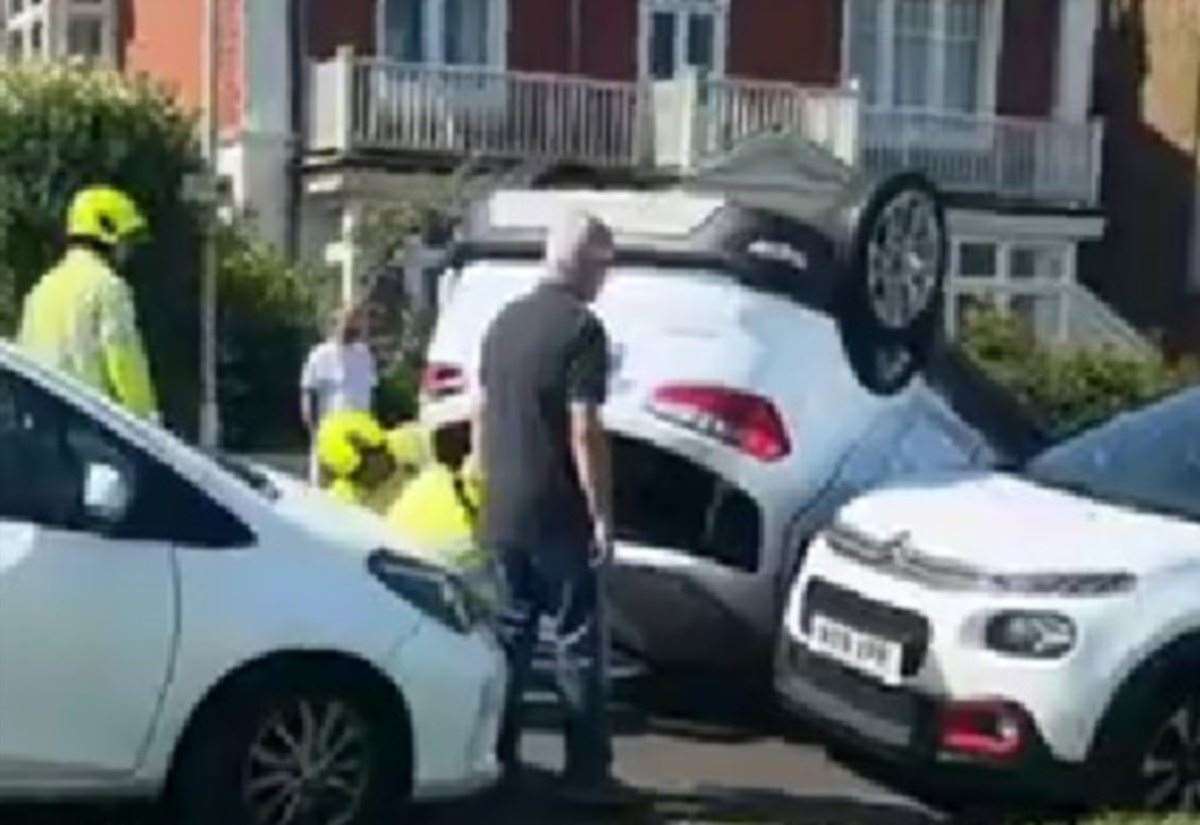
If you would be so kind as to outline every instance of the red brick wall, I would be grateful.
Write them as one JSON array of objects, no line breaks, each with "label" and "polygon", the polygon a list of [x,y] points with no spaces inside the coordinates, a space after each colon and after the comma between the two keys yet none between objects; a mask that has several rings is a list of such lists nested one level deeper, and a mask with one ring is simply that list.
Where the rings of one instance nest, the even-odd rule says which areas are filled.
[{"label": "red brick wall", "polygon": [[570,0],[510,0],[509,14],[508,51],[509,67],[517,71],[560,73],[569,72],[571,65]]},{"label": "red brick wall", "polygon": [[[146,73],[173,89],[182,106],[195,111],[202,107],[204,92],[204,0],[171,0],[170,4],[158,0],[123,0],[121,7],[121,59],[124,70],[130,73]],[[223,131],[236,131],[240,126],[244,99],[243,0],[218,0],[218,104],[219,122]]]},{"label": "red brick wall", "polygon": [[1059,0],[1006,0],[998,83],[997,107],[1000,114],[1039,117],[1046,117],[1052,113],[1055,94],[1057,48],[1059,32]]},{"label": "red brick wall", "polygon": [[[190,109],[199,109],[202,103],[203,71],[202,40],[204,0],[175,0],[169,4],[157,0],[124,0],[121,6],[121,34],[124,69],[131,73],[147,73],[165,84],[174,91],[182,105]],[[183,32],[192,33],[185,37]]]},{"label": "red brick wall", "polygon": [[837,83],[840,77],[842,0],[734,0],[731,7],[727,72],[731,76],[788,81],[805,84],[828,85]]},{"label": "red brick wall", "polygon": [[241,127],[245,101],[245,22],[242,4],[249,0],[218,0],[218,102],[219,122],[222,132],[237,132]]},{"label": "red brick wall", "polygon": [[639,9],[638,0],[582,0],[582,64],[584,73],[594,77],[616,80],[635,80],[638,72],[638,41]]},{"label": "red brick wall", "polygon": [[358,54],[374,54],[377,16],[376,0],[310,0],[308,15],[309,53],[313,58],[326,59],[334,55],[340,46],[352,45]]}]

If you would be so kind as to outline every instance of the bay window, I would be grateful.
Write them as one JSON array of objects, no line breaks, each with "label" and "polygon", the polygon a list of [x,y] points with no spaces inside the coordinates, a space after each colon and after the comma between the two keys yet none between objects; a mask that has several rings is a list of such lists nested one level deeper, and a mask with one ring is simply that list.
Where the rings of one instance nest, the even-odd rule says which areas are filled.
[{"label": "bay window", "polygon": [[859,79],[867,104],[882,108],[893,107],[939,111],[970,112],[991,110],[997,55],[1001,0],[849,0],[846,4],[846,63],[848,75]]},{"label": "bay window", "polygon": [[506,0],[384,0],[379,5],[379,39],[383,56],[398,62],[456,66],[502,66],[504,62],[504,40]]}]

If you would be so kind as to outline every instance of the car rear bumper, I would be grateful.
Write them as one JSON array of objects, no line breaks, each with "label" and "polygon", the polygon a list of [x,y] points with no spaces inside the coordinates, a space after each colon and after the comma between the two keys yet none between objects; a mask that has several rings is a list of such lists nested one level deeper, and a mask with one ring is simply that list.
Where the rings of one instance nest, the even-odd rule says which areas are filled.
[{"label": "car rear bumper", "polygon": [[1034,725],[1029,726],[1019,755],[1002,761],[948,752],[941,744],[941,716],[950,703],[906,689],[886,687],[822,657],[816,657],[793,638],[784,638],[776,655],[775,690],[782,707],[790,714],[823,732],[831,741],[852,752],[890,764],[902,770],[907,777],[936,792],[944,791],[981,801],[994,796],[1009,802],[1072,804],[1087,801],[1087,769],[1082,765],[1055,759]]}]

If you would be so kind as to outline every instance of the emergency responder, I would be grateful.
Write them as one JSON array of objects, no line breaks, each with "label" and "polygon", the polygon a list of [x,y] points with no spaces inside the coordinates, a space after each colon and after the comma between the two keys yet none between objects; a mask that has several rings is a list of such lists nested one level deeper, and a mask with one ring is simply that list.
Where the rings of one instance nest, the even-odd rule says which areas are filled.
[{"label": "emergency responder", "polygon": [[158,406],[135,313],[132,289],[116,272],[126,262],[132,246],[147,235],[147,222],[135,202],[128,195],[108,186],[92,186],[77,193],[70,204],[66,222],[67,250],[61,260],[41,278],[26,298],[17,342],[37,360],[85,382],[140,416],[158,420]]},{"label": "emergency responder", "polygon": [[316,445],[321,474],[320,484],[341,501],[364,506],[382,516],[387,514],[405,484],[409,482],[426,462],[429,451],[428,440],[423,430],[415,425],[404,425],[388,433],[370,413],[354,410],[347,410],[329,414],[323,419],[317,432]]}]

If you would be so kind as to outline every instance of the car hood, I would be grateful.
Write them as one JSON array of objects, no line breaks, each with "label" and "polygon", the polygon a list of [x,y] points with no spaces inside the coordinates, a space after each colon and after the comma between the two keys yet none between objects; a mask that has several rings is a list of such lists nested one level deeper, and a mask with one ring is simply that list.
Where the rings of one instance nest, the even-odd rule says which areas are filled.
[{"label": "car hood", "polygon": [[1200,525],[1167,516],[1136,511],[1039,484],[1018,476],[1003,473],[959,472],[911,477],[865,495],[848,504],[840,513],[839,521],[873,539],[886,540],[907,532],[911,546],[925,556],[969,565],[982,571],[998,573],[1149,572],[1178,565],[1200,562]]},{"label": "car hood", "polygon": [[280,493],[275,505],[276,513],[329,544],[329,548],[366,559],[373,551],[385,548],[397,553],[429,562],[438,563],[437,558],[431,558],[412,549],[404,547],[386,521],[367,509],[338,501],[323,491],[294,477],[256,464],[256,469],[268,477]]}]

